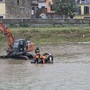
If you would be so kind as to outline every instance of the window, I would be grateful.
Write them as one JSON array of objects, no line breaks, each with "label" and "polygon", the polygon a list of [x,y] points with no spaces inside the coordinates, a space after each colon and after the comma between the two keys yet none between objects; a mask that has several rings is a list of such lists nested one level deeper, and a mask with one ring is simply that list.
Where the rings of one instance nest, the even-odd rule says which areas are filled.
[{"label": "window", "polygon": [[53,12],[53,3],[50,7]]},{"label": "window", "polygon": [[26,2],[26,0],[22,0],[22,6],[25,6]]},{"label": "window", "polygon": [[17,0],[17,6],[19,6],[19,0]]},{"label": "window", "polygon": [[81,7],[79,6],[78,12],[79,10],[78,14],[81,15]]},{"label": "window", "polygon": [[81,4],[87,4],[88,3],[87,0],[81,0]]},{"label": "window", "polygon": [[45,6],[40,7],[44,9],[45,9]]},{"label": "window", "polygon": [[87,14],[89,14],[89,6],[84,6],[84,12],[85,16]]},{"label": "window", "polygon": [[32,7],[32,11],[33,10],[36,8]]},{"label": "window", "polygon": [[86,0],[76,0],[78,4],[87,4],[89,2]]},{"label": "window", "polygon": [[3,19],[3,16],[0,16],[0,19]]},{"label": "window", "polygon": [[5,0],[0,0],[0,2],[5,2]]}]

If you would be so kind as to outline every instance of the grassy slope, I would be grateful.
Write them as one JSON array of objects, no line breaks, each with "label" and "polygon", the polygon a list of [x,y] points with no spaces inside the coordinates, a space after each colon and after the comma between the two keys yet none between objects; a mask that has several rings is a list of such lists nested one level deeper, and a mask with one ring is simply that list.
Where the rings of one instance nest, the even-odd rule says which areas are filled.
[{"label": "grassy slope", "polygon": [[[21,28],[11,28],[12,33],[15,39],[23,38],[24,39],[29,39],[35,43],[36,44],[54,44],[72,42],[86,42],[90,41],[90,27],[61,27],[57,28],[59,27],[53,28],[23,28],[19,27]],[[5,42],[5,38],[4,35],[0,34],[0,40],[1,42]]]}]

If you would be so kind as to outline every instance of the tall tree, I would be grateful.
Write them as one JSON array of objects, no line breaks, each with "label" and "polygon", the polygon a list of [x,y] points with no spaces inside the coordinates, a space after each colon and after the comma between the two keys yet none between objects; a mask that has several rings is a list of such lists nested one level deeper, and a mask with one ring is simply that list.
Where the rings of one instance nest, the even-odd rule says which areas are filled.
[{"label": "tall tree", "polygon": [[75,12],[76,13],[78,9],[78,7],[75,1],[76,0],[54,0],[53,2],[52,9],[58,14],[66,17],[69,16],[69,17],[74,16]]}]

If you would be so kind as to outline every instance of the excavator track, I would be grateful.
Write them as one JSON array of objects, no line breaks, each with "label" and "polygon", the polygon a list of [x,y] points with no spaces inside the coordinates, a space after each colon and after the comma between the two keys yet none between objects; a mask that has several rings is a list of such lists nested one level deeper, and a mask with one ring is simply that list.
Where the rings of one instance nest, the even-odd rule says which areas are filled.
[{"label": "excavator track", "polygon": [[8,56],[0,56],[0,58],[5,59],[11,58]]},{"label": "excavator track", "polygon": [[23,60],[29,60],[33,58],[33,56],[31,55],[22,55],[14,56],[6,55],[2,55],[4,56],[0,56],[1,59],[10,59]]}]

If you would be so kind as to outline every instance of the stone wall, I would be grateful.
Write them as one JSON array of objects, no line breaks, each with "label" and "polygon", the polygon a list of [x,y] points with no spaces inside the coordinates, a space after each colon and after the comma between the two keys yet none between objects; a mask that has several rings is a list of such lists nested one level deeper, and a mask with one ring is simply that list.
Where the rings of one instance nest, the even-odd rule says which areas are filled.
[{"label": "stone wall", "polygon": [[6,18],[12,19],[21,18],[19,19],[24,18],[31,18],[31,0],[7,0],[5,1],[6,5]]},{"label": "stone wall", "polygon": [[3,23],[4,24],[15,26],[51,26],[49,25],[55,26],[60,25],[58,26],[63,25],[75,25],[79,26],[77,25],[82,25],[86,24],[90,26],[90,19],[3,19],[1,20]]}]

